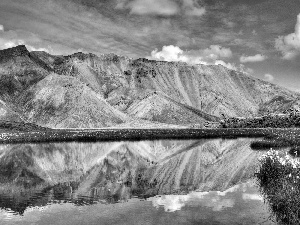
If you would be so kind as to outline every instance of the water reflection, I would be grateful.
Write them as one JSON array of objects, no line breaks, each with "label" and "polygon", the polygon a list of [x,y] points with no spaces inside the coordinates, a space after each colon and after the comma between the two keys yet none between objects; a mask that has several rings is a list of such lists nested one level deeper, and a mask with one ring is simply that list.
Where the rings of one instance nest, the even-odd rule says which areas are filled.
[{"label": "water reflection", "polygon": [[0,217],[7,224],[53,224],[54,220],[56,224],[83,224],[101,224],[229,224],[266,224],[275,224],[269,219],[268,211],[261,198],[257,193],[256,187],[250,182],[237,185],[223,192],[213,191],[215,192],[192,192],[187,195],[164,195],[151,197],[142,201],[136,198],[131,199],[127,202],[114,204],[98,204],[83,206],[76,206],[70,203],[58,204],[48,204],[43,207],[28,207],[22,216],[11,216],[8,212],[0,211]]},{"label": "water reflection", "polygon": [[[213,218],[212,213],[232,209],[236,210],[237,205],[241,206],[248,201],[260,202],[261,208],[263,205],[256,189],[247,189],[234,185],[247,181],[252,178],[258,163],[257,159],[264,153],[252,151],[249,146],[251,141],[247,139],[227,140],[206,140],[176,141],[168,140],[131,142],[87,143],[63,143],[0,145],[0,208],[6,212],[26,216],[27,211],[36,207],[45,209],[54,219],[57,215],[52,213],[47,208],[55,210],[64,205],[64,210],[69,212],[87,208],[93,209],[105,207],[110,208],[111,203],[122,203],[127,206],[133,204],[135,208],[142,203],[136,203],[135,198],[144,199],[143,207],[149,207],[148,202],[152,202],[151,207],[158,210],[163,207],[166,212],[182,212],[184,208],[199,209],[203,210]],[[227,211],[223,216],[235,213]],[[268,213],[262,209],[265,218]],[[232,224],[224,220],[222,224]],[[170,224],[168,221],[161,224]],[[82,220],[78,218],[77,224]],[[15,216],[12,221],[17,221]],[[79,207],[77,210],[72,207]],[[139,209],[133,213],[138,213]],[[228,218],[229,222],[233,218]]]}]

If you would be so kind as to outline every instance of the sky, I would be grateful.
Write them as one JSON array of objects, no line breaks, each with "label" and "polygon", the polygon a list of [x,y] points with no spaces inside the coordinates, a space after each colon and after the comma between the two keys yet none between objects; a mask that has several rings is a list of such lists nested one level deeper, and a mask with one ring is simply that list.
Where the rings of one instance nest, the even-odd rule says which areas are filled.
[{"label": "sky", "polygon": [[0,49],[5,49],[24,43],[30,51],[45,51],[51,54],[60,55],[67,55],[77,52],[93,53],[98,54],[113,53],[134,58],[144,58],[169,61],[181,61],[191,64],[220,64],[229,68],[245,72],[250,75],[282,86],[300,92],[300,0],[295,0],[0,0]]}]

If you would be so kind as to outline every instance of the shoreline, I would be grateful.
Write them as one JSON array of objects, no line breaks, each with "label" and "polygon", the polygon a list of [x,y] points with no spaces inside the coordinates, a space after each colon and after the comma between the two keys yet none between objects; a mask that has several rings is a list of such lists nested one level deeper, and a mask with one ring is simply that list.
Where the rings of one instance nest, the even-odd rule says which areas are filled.
[{"label": "shoreline", "polygon": [[253,138],[274,138],[279,137],[288,133],[295,135],[298,132],[300,137],[300,129],[296,128],[207,128],[203,129],[191,128],[186,129],[178,128],[172,128],[168,129],[164,128],[158,129],[149,128],[145,129],[137,128],[139,129],[127,128],[118,129],[116,128],[103,128],[99,129],[55,129],[32,131],[6,131],[0,132],[0,144],[11,143],[24,143],[47,142],[85,142],[118,141],[133,140],[131,141],[147,140],[170,139],[203,139],[220,138],[233,139],[246,137]]}]

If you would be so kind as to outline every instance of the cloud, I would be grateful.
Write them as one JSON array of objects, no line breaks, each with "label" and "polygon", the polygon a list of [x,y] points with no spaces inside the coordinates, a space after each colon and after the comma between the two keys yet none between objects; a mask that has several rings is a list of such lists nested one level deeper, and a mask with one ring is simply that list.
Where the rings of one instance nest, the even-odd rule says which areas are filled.
[{"label": "cloud", "polygon": [[264,77],[265,80],[271,82],[274,80],[274,76],[270,74],[265,74]]},{"label": "cloud", "polygon": [[130,9],[130,13],[132,14],[141,15],[162,15],[169,16],[177,14],[179,12],[179,8],[177,4],[174,2],[170,0],[135,0],[131,1],[119,1],[116,7],[118,9]]},{"label": "cloud", "polygon": [[168,212],[174,212],[179,210],[183,207],[185,206],[186,202],[190,199],[190,195],[165,195],[167,196],[156,197],[152,198],[152,203],[154,207],[158,208],[161,206],[163,206],[165,211]]},{"label": "cloud", "polygon": [[[115,14],[113,18],[107,16],[102,13],[107,8],[90,8],[84,5],[68,0],[33,0],[29,1],[5,0],[0,0],[0,20],[6,20],[5,28],[9,28],[5,34],[5,41],[12,40],[22,40],[28,45],[38,48],[46,48],[50,50],[49,45],[53,50],[52,54],[65,55],[72,54],[81,48],[85,52],[100,54],[113,52],[120,55],[125,55],[131,57],[144,56],[151,45],[150,37],[141,37],[136,35],[141,29],[142,25],[137,24],[127,20],[119,20],[120,15]],[[167,31],[160,31],[166,26],[158,28],[158,31],[153,31],[154,34],[159,33],[168,37]],[[151,20],[148,24],[152,28]],[[4,38],[1,31],[0,38]],[[174,35],[171,31],[169,35]]]},{"label": "cloud", "polygon": [[[240,48],[241,49],[251,49],[257,51],[266,51],[265,46],[261,43],[256,40],[255,41],[255,37],[249,38],[240,38],[238,37],[234,39],[230,42],[231,47],[232,46],[236,46]],[[241,36],[243,35],[245,34],[241,34]]]},{"label": "cloud", "polygon": [[237,34],[234,34],[236,33],[230,31],[229,33],[228,29],[216,29],[217,32],[214,33],[212,39],[215,43],[216,42],[222,43],[227,42],[227,43],[236,39],[237,39]]},{"label": "cloud", "polygon": [[174,212],[182,209],[183,207],[188,206],[204,206],[210,208],[214,211],[220,211],[225,209],[226,208],[231,208],[235,206],[235,199],[225,197],[226,194],[222,195],[224,196],[219,196],[217,192],[190,192],[189,194],[185,195],[166,195],[153,197],[148,199],[148,201],[152,201],[153,207],[158,208],[163,207],[165,212]]},{"label": "cloud", "polygon": [[236,66],[233,64],[229,63],[225,63],[225,62],[221,60],[217,60],[215,63],[215,65],[221,65],[229,69],[234,70],[238,70]]},{"label": "cloud", "polygon": [[250,68],[244,66],[243,64],[237,65],[233,63],[227,63],[222,60],[216,60],[214,64],[217,65],[221,65],[231,70],[233,70],[241,72],[248,74],[253,74],[254,70]]},{"label": "cloud", "polygon": [[263,61],[267,59],[267,56],[259,54],[252,56],[242,56],[240,57],[240,61],[241,63],[254,62],[259,62]]},{"label": "cloud", "polygon": [[[25,44],[24,40],[6,40],[2,38],[0,38],[0,50],[14,47],[19,45],[23,45]],[[36,49],[32,46],[28,45],[27,48],[29,49],[30,47]]]},{"label": "cloud", "polygon": [[298,88],[290,87],[291,90],[297,92],[299,92],[300,94],[300,89]]},{"label": "cloud", "polygon": [[226,24],[226,27],[231,28],[235,27],[236,25],[237,24],[233,22],[226,18],[223,18],[222,20],[222,24],[223,22],[225,26]]},{"label": "cloud", "polygon": [[[153,49],[157,46],[162,46],[168,43],[175,43],[188,38],[196,43],[190,42],[185,46],[190,47],[199,43],[205,45],[209,41],[205,38],[193,35],[191,29],[185,26],[181,26],[182,20],[189,20],[188,16],[180,17],[178,16],[170,18],[166,16],[161,17],[135,16],[129,16],[119,10],[111,9],[113,3],[122,9],[132,2],[136,2],[136,0],[129,0],[117,1],[106,1],[96,4],[97,1],[89,1],[89,7],[83,3],[88,1],[70,0],[33,0],[29,1],[7,0],[0,0],[0,21],[5,21],[5,27],[7,31],[16,31],[18,34],[28,32],[28,37],[22,34],[12,38],[16,40],[22,40],[28,45],[34,46],[36,48],[46,48],[50,50],[49,45],[54,51],[50,54],[65,55],[71,54],[82,48],[84,52],[97,54],[114,53],[120,55],[124,55],[133,58],[138,58],[147,56],[149,49]],[[170,7],[163,7],[162,2],[176,5],[176,15],[183,15],[182,0],[174,1],[175,0],[161,1],[155,0],[150,3],[157,1],[161,6],[159,10],[166,10]],[[110,13],[106,12],[110,9]],[[2,31],[0,36],[2,39]],[[36,35],[34,38],[32,34]]]},{"label": "cloud", "polygon": [[168,46],[163,46],[162,50],[160,51],[157,50],[159,49],[156,49],[151,52],[151,56],[153,59],[165,61],[177,61],[188,62],[190,59],[186,56],[184,54],[183,50],[182,50],[177,46],[170,45]]},{"label": "cloud", "polygon": [[206,13],[206,9],[205,8],[200,6],[196,0],[182,0],[183,8],[185,15],[190,16],[202,16]]},{"label": "cloud", "polygon": [[226,48],[222,47],[219,45],[212,45],[208,48],[203,50],[203,54],[207,57],[209,57],[213,59],[224,58],[231,58],[232,56],[232,52],[230,48]]},{"label": "cloud", "polygon": [[184,51],[177,46],[170,45],[168,46],[163,46],[162,50],[160,51],[157,49],[151,52],[151,56],[153,59],[167,61],[180,61],[192,64],[203,63],[203,64],[212,63],[220,58],[228,58],[232,57],[232,52],[230,48],[225,48],[218,45],[212,45],[208,48],[200,50]]},{"label": "cloud", "polygon": [[283,59],[284,59],[288,60],[293,59],[300,54],[300,13],[297,17],[297,22],[295,28],[295,32],[287,35],[285,36],[279,36],[275,41],[275,48],[282,53]]},{"label": "cloud", "polygon": [[118,9],[129,9],[131,14],[140,15],[150,15],[171,16],[176,15],[180,13],[180,12],[188,16],[203,16],[206,12],[205,8],[199,5],[199,3],[195,0],[181,0],[179,5],[178,2],[170,0],[119,0],[115,8]]},{"label": "cloud", "polygon": [[263,197],[258,194],[255,194],[243,193],[242,197],[244,201],[245,200],[260,201],[264,202],[262,201],[264,201]]},{"label": "cloud", "polygon": [[20,45],[25,45],[28,50],[31,51],[42,51],[50,53],[51,51],[48,49],[43,47],[39,48],[33,46],[28,44],[26,44],[24,40],[4,40],[0,38],[0,49],[5,49],[14,47]]},{"label": "cloud", "polygon": [[27,49],[30,51],[44,51],[49,53],[53,53],[53,49],[44,42],[42,42],[40,38],[36,35],[32,34],[32,33],[20,30],[16,30],[16,31],[12,30],[6,31],[2,30],[0,38],[0,49],[5,49],[14,47],[20,45],[26,45]]},{"label": "cloud", "polygon": [[4,26],[0,24],[0,31],[4,31]]},{"label": "cloud", "polygon": [[160,52],[157,48],[151,52],[151,57],[147,57],[154,60],[167,61],[172,61],[179,62],[177,61],[185,62],[189,64],[193,64],[216,65],[221,65],[229,69],[243,72],[248,73],[253,72],[249,69],[248,69],[243,65],[236,65],[232,63],[227,63],[220,58],[232,58],[232,52],[230,48],[225,48],[218,45],[212,45],[208,48],[204,49],[187,51],[184,51],[177,46],[170,45],[168,46],[164,46]]}]

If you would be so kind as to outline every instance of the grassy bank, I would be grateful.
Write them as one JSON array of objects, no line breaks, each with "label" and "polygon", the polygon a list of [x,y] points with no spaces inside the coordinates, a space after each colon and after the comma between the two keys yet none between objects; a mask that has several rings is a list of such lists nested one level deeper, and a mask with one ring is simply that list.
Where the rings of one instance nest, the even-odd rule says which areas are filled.
[{"label": "grassy bank", "polygon": [[238,117],[228,118],[221,121],[220,126],[224,128],[268,128],[266,127],[275,128],[293,128],[300,127],[300,113],[290,113],[286,114],[272,114],[266,115],[259,117],[246,118]]},{"label": "grassy bank", "polygon": [[259,170],[256,175],[261,192],[269,205],[272,213],[276,220],[284,223],[285,224],[300,224],[300,161],[277,151],[271,150],[265,155],[260,159],[261,163]]},{"label": "grassy bank", "polygon": [[70,142],[74,141],[83,142],[112,141],[130,140],[134,141],[143,140],[168,139],[198,139],[223,138],[227,139],[234,138],[241,138],[245,137],[254,138],[264,138],[267,140],[273,140],[291,144],[291,140],[296,140],[295,143],[298,143],[297,137],[300,137],[300,129],[294,129],[248,128],[223,128],[221,129],[97,129],[82,129],[78,130],[66,129],[53,130],[25,131],[6,131],[0,133],[0,143],[15,143],[38,142]]},{"label": "grassy bank", "polygon": [[28,123],[4,121],[0,121],[0,143],[15,143],[38,142],[74,142],[72,141],[85,142],[112,141],[132,140],[130,141],[165,139],[211,139],[216,138],[233,139],[246,137],[249,138],[265,138],[252,144],[252,149],[268,149],[274,147],[300,146],[300,128],[203,128],[161,128],[157,129],[151,128],[140,129],[126,128],[117,128],[85,129],[53,129],[41,127],[33,124]]},{"label": "grassy bank", "polygon": [[60,130],[30,131],[27,132],[19,131],[4,132],[0,133],[0,143],[13,143],[36,142],[66,142],[71,141],[88,142],[107,141],[136,140],[172,139],[190,139],[213,138],[228,138],[251,137],[266,137],[275,132],[269,129],[106,129],[92,130],[88,129],[74,130],[64,130]]},{"label": "grassy bank", "polygon": [[266,149],[271,147],[300,146],[300,128],[203,128],[161,128],[157,129],[149,128],[142,129],[124,128],[113,128],[91,129],[53,129],[41,127],[33,124],[7,121],[0,121],[0,143],[15,143],[38,142],[71,142],[75,141],[82,142],[113,141],[129,140],[133,141],[138,140],[173,139],[202,139],[221,138],[230,139],[247,137],[250,138],[265,138],[252,144],[253,149]]}]

